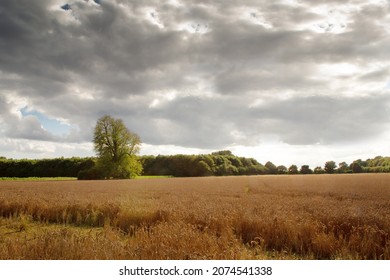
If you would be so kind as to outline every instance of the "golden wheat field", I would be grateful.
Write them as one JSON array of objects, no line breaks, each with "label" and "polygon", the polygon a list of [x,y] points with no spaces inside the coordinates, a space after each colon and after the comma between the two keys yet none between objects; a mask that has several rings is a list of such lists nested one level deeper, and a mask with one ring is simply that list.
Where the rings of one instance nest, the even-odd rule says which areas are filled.
[{"label": "golden wheat field", "polygon": [[304,175],[180,178],[108,181],[0,181],[0,259],[181,259],[390,259],[390,174],[349,174],[345,175]]}]

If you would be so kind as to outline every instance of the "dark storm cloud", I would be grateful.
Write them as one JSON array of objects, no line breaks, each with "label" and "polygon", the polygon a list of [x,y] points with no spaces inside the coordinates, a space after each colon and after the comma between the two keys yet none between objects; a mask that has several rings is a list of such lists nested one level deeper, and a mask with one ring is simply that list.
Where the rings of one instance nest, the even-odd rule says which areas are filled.
[{"label": "dark storm cloud", "polygon": [[39,3],[31,3],[31,1],[4,1],[0,9],[0,51],[1,53],[0,58],[1,70],[17,74],[21,76],[25,79],[44,79],[51,82],[59,81],[64,82],[68,81],[66,75],[61,66],[55,63],[56,53],[58,49],[64,42],[60,40],[61,36],[52,36],[49,34],[50,30],[55,29],[57,24],[54,20],[48,17],[45,7],[49,1],[39,1]]},{"label": "dark storm cloud", "polygon": [[[299,1],[295,4],[287,1],[178,1],[177,5],[172,1],[49,1],[6,0],[0,7],[0,88],[3,97],[0,103],[3,137],[65,142],[89,142],[96,119],[105,114],[122,118],[131,129],[139,134],[145,143],[178,145],[186,147],[218,148],[234,144],[254,144],[265,135],[275,135],[284,142],[293,144],[334,143],[379,135],[389,121],[386,115],[388,103],[381,89],[350,94],[367,83],[385,83],[389,78],[389,14],[385,6],[373,3],[361,4],[349,1],[351,8],[343,1]],[[73,126],[68,136],[58,137],[43,129],[37,118],[17,115],[25,105],[51,118],[63,119]],[[334,74],[321,65],[338,63],[354,65],[359,70],[350,73],[346,70],[340,74]],[[339,33],[334,31],[335,26],[341,28]],[[325,12],[316,8],[325,6]]]}]

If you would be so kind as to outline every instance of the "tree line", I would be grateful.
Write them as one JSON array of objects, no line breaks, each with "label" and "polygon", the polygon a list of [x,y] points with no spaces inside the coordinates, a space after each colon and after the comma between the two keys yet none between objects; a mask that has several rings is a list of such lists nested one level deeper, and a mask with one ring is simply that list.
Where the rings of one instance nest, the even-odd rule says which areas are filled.
[{"label": "tree line", "polygon": [[373,159],[368,159],[364,160],[360,159],[356,160],[349,164],[345,162],[341,162],[337,164],[335,161],[329,161],[325,162],[324,166],[318,166],[313,169],[310,168],[309,165],[302,165],[299,169],[297,165],[292,165],[288,168],[283,165],[275,166],[272,162],[268,161],[265,165],[267,170],[267,174],[332,174],[355,173],[385,173],[390,172],[390,157],[377,156]]},{"label": "tree line", "polygon": [[0,157],[0,177],[22,177],[20,178],[29,177],[78,177],[80,170],[87,170],[95,166],[96,159],[89,157],[87,158],[81,158],[77,157],[69,158],[41,159],[37,160],[33,159],[8,159],[4,157]]},{"label": "tree line", "polygon": [[174,155],[166,156],[162,155],[156,156],[145,156],[139,157],[143,167],[143,175],[168,175],[176,177],[188,177],[211,176],[247,175],[251,175],[266,174],[266,167],[261,164],[256,160],[252,158],[239,157],[234,155],[229,151],[221,151],[210,154],[196,155]]},{"label": "tree line", "polygon": [[[139,156],[135,156],[134,160],[140,163],[141,167],[138,167],[137,175],[147,175],[183,177],[216,176],[243,175],[250,175],[267,174],[267,169],[261,164],[253,158],[238,157],[234,155],[229,151],[221,151],[207,155],[177,155]],[[0,177],[77,177],[80,179],[94,179],[117,178],[122,175],[107,177],[107,171],[101,174],[101,164],[98,157],[78,158],[64,158],[33,160],[29,159],[8,159],[3,156],[0,160]]]},{"label": "tree line", "polygon": [[390,157],[378,157],[364,161],[360,159],[348,164],[344,161],[338,165],[333,161],[326,162],[324,167],[318,166],[313,170],[307,165],[303,165],[298,169],[297,165],[292,165],[288,168],[282,165],[276,166],[269,161],[262,165],[256,159],[235,156],[229,150],[225,150],[203,155],[137,156],[140,149],[141,140],[139,136],[129,130],[121,119],[116,119],[106,114],[97,121],[94,131],[93,144],[97,157],[85,158],[30,160],[26,159],[16,160],[0,157],[0,177],[76,177],[80,179],[120,179],[133,178],[140,175],[166,175],[178,177],[221,176],[275,174],[304,174],[380,172],[390,172]]},{"label": "tree line", "polygon": [[[138,175],[161,175],[179,177],[222,176],[245,175],[286,174],[306,174],[371,173],[390,172],[390,157],[386,157],[378,156],[373,159],[362,160],[358,159],[349,164],[342,162],[337,164],[333,161],[328,161],[322,166],[318,166],[312,169],[307,165],[298,166],[292,165],[288,167],[281,165],[277,166],[268,160],[264,165],[252,158],[239,157],[234,155],[229,151],[220,151],[211,154],[193,155],[179,155],[137,156],[133,159],[138,161],[141,165]],[[47,159],[8,159],[4,157],[0,157],[0,177],[77,177],[81,179],[102,179],[101,174],[93,174],[99,172],[99,162],[98,158],[94,157],[78,158],[80,157]],[[90,178],[84,175],[89,172]]]}]

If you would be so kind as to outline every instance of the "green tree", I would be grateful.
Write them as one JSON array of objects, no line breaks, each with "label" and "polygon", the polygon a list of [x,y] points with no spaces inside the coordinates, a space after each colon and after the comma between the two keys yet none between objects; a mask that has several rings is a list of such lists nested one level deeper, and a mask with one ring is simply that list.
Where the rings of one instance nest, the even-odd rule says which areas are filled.
[{"label": "green tree", "polygon": [[350,170],[351,169],[353,173],[361,173],[363,172],[363,168],[361,166],[358,161],[354,161],[350,166]]},{"label": "green tree", "polygon": [[291,165],[288,169],[288,173],[291,174],[298,174],[298,169],[296,165]]},{"label": "green tree", "polygon": [[345,162],[341,162],[340,164],[339,162],[339,166],[337,170],[338,172],[339,173],[348,173],[350,170],[348,164]]},{"label": "green tree", "polygon": [[193,172],[194,172],[193,176],[209,176],[213,175],[212,169],[211,168],[205,161],[201,160],[195,164]]},{"label": "green tree", "polygon": [[333,161],[329,161],[325,163],[324,169],[326,173],[330,174],[334,173],[334,172],[336,168],[337,167],[335,162]]},{"label": "green tree", "polygon": [[302,165],[300,171],[301,174],[312,174],[313,172],[309,167],[309,165]]},{"label": "green tree", "polygon": [[317,166],[316,168],[315,166],[314,173],[317,174],[323,174],[324,172],[323,168],[321,166]]},{"label": "green tree", "polygon": [[106,115],[98,120],[94,130],[94,148],[98,156],[97,168],[104,178],[118,178],[116,179],[132,178],[142,173],[142,167],[136,155],[139,151],[141,142],[140,137],[136,134],[132,132],[126,127],[121,119],[114,119],[113,117]]},{"label": "green tree", "polygon": [[277,174],[277,168],[272,162],[268,161],[265,165],[265,166],[268,170],[267,173],[270,174]]},{"label": "green tree", "polygon": [[285,165],[280,165],[278,166],[277,167],[277,173],[280,174],[287,174],[288,170],[287,167],[283,166]]},{"label": "green tree", "polygon": [[230,150],[224,150],[220,151],[214,152],[210,155],[219,156],[217,155],[226,156],[234,156]]}]

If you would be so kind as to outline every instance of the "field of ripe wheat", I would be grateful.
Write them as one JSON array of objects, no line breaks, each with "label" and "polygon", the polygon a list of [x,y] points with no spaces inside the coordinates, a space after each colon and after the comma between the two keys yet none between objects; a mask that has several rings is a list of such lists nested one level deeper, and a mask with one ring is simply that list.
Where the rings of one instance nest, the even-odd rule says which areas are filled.
[{"label": "field of ripe wheat", "polygon": [[390,174],[350,174],[346,175],[304,175],[180,178],[166,178],[162,179],[105,181],[0,181],[0,259],[219,259],[390,259]]}]

